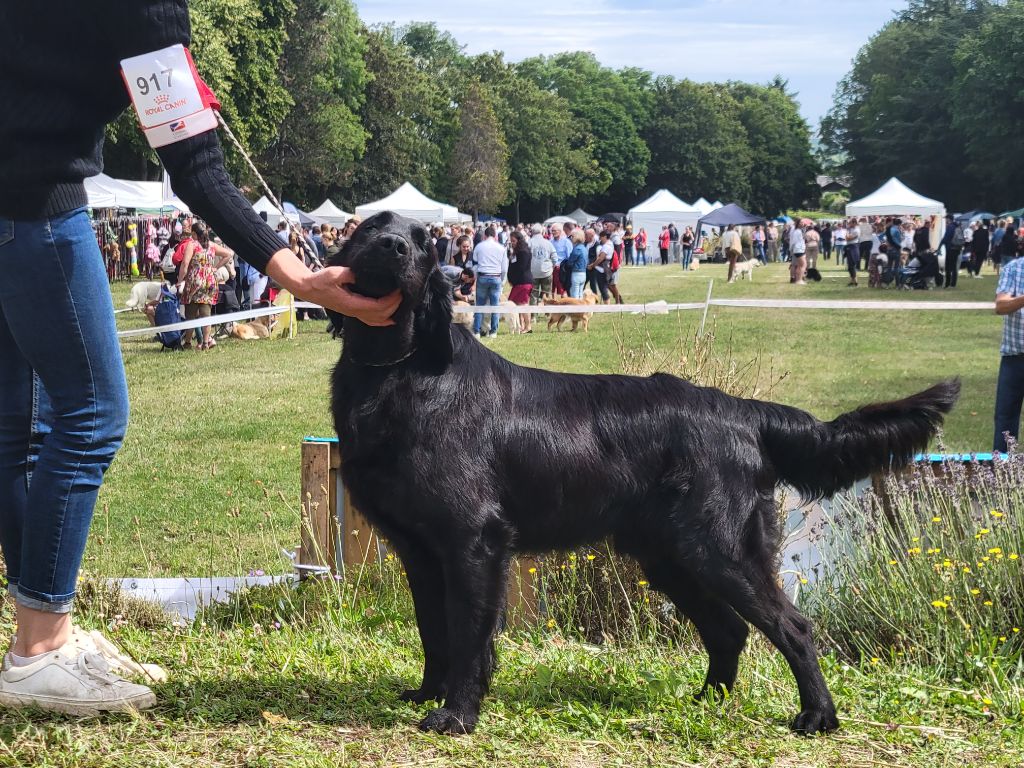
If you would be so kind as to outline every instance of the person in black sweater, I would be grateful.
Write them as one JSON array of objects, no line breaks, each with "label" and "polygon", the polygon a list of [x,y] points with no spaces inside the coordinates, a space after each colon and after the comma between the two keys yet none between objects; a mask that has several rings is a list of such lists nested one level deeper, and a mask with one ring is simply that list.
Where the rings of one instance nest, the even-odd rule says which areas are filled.
[{"label": "person in black sweater", "polygon": [[[104,128],[130,105],[119,61],[191,41],[187,0],[76,1],[53,0],[43,12],[36,3],[0,2],[0,260],[5,266],[0,285],[0,539],[9,587],[16,603],[17,634],[0,668],[0,706],[34,706],[75,714],[144,708],[155,703],[153,692],[118,676],[143,670],[104,640],[79,631],[69,620],[78,574],[99,486],[125,434],[128,416],[127,388],[103,263],[86,212],[87,199],[83,180],[101,172]],[[376,302],[349,291],[352,274],[334,267],[314,273],[288,251],[230,182],[216,132],[210,131],[158,149],[178,196],[248,262],[299,297],[353,316],[370,325],[386,325],[401,300],[397,293]]]},{"label": "person in black sweater", "polygon": [[985,219],[974,233],[971,242],[971,250],[972,256],[968,271],[972,274],[974,278],[980,278],[980,272],[985,259],[988,257],[991,239],[990,238],[989,221]]}]

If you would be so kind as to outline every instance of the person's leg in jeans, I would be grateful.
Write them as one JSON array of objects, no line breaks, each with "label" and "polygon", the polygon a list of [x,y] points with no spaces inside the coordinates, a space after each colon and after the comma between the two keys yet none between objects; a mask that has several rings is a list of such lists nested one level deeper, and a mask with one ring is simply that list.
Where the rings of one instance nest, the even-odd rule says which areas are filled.
[{"label": "person's leg in jeans", "polygon": [[728,267],[727,282],[733,283],[737,257],[734,252],[730,252],[727,256],[728,263]]},{"label": "person's leg in jeans", "polygon": [[570,297],[578,299],[582,298],[586,279],[586,272],[572,272],[571,276]]},{"label": "person's leg in jeans", "polygon": [[18,635],[14,653],[25,658],[61,648],[71,635],[70,612],[96,498],[105,473],[123,439],[128,419],[128,393],[103,261],[86,214],[82,209],[45,221],[0,223],[0,366],[0,543],[5,557],[9,587],[16,600]]},{"label": "person's leg in jeans", "polygon": [[994,418],[995,428],[993,452],[1007,452],[1007,447],[1005,434],[1009,433],[1014,440],[1018,440],[1022,405],[1024,398],[1024,355],[1002,356],[998,377]]},{"label": "person's leg in jeans", "polygon": [[[497,307],[501,305],[501,291],[502,283],[500,278],[490,278],[486,280],[488,293],[487,302],[489,306]],[[499,323],[500,316],[493,312],[490,316],[490,335],[497,335]]]},{"label": "person's leg in jeans", "polygon": [[594,273],[596,277],[596,282],[598,290],[594,292],[599,294],[603,303],[607,303],[610,295],[607,283],[607,275],[603,272],[598,272],[595,268]]},{"label": "person's leg in jeans", "polygon": [[690,268],[692,259],[692,249],[683,247],[683,255],[682,270],[687,272]]},{"label": "person's leg in jeans", "polygon": [[[478,276],[475,295],[475,305],[478,307],[486,305],[486,291],[483,282],[486,278]],[[483,315],[479,312],[474,312],[473,323],[472,328],[474,335],[479,335],[481,330],[481,326]]]}]

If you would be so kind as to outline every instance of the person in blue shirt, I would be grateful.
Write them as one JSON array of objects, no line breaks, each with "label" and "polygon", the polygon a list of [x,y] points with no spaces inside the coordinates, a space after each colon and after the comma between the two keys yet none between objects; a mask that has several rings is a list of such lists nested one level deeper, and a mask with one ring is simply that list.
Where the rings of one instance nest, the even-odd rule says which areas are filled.
[{"label": "person in blue shirt", "polygon": [[996,314],[1005,317],[1001,350],[1001,362],[998,376],[994,419],[995,423],[993,452],[1007,452],[1007,435],[1014,440],[1018,440],[1022,405],[1024,401],[1024,258],[1016,258],[1003,267],[999,276],[995,307]]}]

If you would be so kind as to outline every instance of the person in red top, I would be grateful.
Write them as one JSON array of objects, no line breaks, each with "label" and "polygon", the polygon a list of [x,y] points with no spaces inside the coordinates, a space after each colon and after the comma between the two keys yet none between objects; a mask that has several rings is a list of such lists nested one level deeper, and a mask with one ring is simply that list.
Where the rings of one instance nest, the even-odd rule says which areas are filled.
[{"label": "person in red top", "polygon": [[659,246],[661,265],[667,265],[668,263],[669,249],[671,240],[671,236],[668,226],[664,226],[659,237]]},{"label": "person in red top", "polygon": [[636,255],[636,265],[640,266],[642,261],[643,266],[647,266],[646,251],[648,244],[648,240],[646,232],[644,228],[641,228],[637,234],[635,239]]}]

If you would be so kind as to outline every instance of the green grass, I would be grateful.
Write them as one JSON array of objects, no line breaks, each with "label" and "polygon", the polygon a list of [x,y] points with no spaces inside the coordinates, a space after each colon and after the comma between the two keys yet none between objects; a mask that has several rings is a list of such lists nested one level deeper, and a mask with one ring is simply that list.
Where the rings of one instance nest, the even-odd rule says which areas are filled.
[{"label": "green grass", "polygon": [[[735,694],[722,705],[691,702],[705,672],[703,652],[689,642],[597,647],[572,641],[553,631],[517,632],[499,638],[500,667],[475,735],[455,739],[423,734],[415,726],[431,707],[401,704],[396,692],[417,682],[421,663],[417,633],[411,620],[355,598],[351,588],[324,596],[318,585],[295,596],[267,590],[252,594],[239,605],[221,609],[187,630],[138,626],[120,619],[111,633],[138,658],[161,663],[171,670],[172,681],[158,686],[159,707],[138,717],[117,716],[81,721],[13,711],[0,714],[0,766],[293,766],[304,768],[335,766],[692,766],[1012,766],[1024,759],[1024,732],[1015,721],[985,712],[989,688],[950,684],[932,669],[906,664],[847,665],[828,655],[821,662],[844,725],[834,736],[806,739],[790,734],[786,725],[797,707],[795,685],[781,657],[756,635],[745,653]],[[110,626],[112,616],[92,605],[85,621]]]},{"label": "green grass", "polygon": [[[151,713],[81,721],[21,712],[0,712],[0,766],[173,767],[477,766],[801,766],[1013,766],[1024,760],[1019,675],[957,684],[938,666],[895,657],[851,665],[830,652],[821,661],[844,725],[836,735],[809,740],[791,735],[785,726],[798,707],[794,681],[780,655],[755,634],[743,658],[736,693],[722,705],[694,704],[689,698],[702,682],[706,658],[684,630],[654,642],[587,645],[550,628],[509,633],[498,640],[501,665],[475,735],[456,739],[420,734],[415,727],[428,708],[399,703],[396,692],[418,682],[422,654],[406,596],[391,561],[374,588],[312,584],[295,593],[277,588],[254,591],[180,629],[138,607],[110,601],[90,587],[79,605],[79,621],[107,631],[140,659],[164,664],[172,680],[156,687],[160,703]],[[148,340],[126,341],[124,348],[133,408],[132,427],[102,492],[84,567],[90,575],[204,575],[285,569],[276,551],[298,540],[298,443],[306,434],[330,434],[326,380],[339,348],[316,324],[306,324],[295,342],[223,343],[211,353],[160,354]],[[964,403],[948,424],[947,442],[960,450],[988,447],[1000,324],[993,314],[786,312],[724,309],[715,313],[719,351],[739,362],[766,354],[777,372],[787,372],[773,396],[829,417],[870,399],[900,396],[951,374],[965,378]],[[502,337],[487,343],[516,362],[584,373],[620,370],[619,341],[639,347],[648,335],[666,356],[694,333],[698,314],[650,318],[596,317],[589,335],[535,333],[525,337]],[[685,275],[671,268],[625,269],[621,285],[628,300],[700,301],[714,275],[717,297],[867,297],[867,290],[846,290],[840,273],[826,273],[826,282],[799,291],[787,283],[784,266],[757,270],[755,284],[723,285],[721,266]],[[957,298],[992,299],[992,277],[965,283]],[[9,603],[0,607],[0,635],[12,628]],[[898,296],[923,301],[947,297],[935,293]],[[138,324],[138,316],[121,316],[122,327]],[[119,304],[128,290],[119,284],[113,291]]]}]

